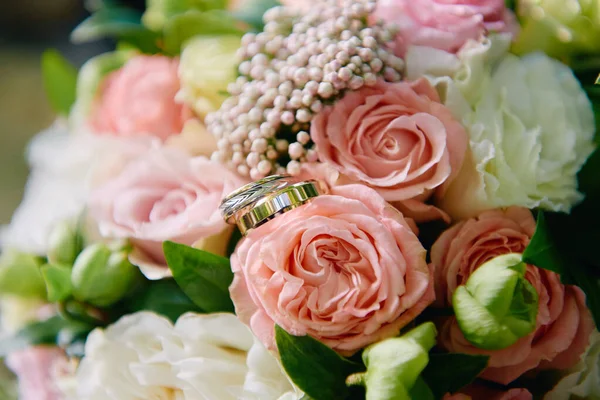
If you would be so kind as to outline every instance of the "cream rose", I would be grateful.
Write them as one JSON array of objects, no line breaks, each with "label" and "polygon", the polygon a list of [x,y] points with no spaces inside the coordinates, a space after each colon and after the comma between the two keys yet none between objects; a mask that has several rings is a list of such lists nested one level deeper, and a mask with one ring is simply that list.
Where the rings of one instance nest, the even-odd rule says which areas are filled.
[{"label": "cream rose", "polygon": [[169,275],[161,244],[167,240],[192,246],[218,254],[224,254],[232,228],[223,221],[218,208],[222,198],[246,182],[220,164],[211,161],[204,157],[192,157],[176,148],[156,147],[126,166],[118,176],[99,187],[92,193],[89,200],[90,212],[97,222],[102,237],[131,239],[136,248],[130,257],[132,263],[138,265],[149,279],[159,279]]},{"label": "cream rose", "polygon": [[240,36],[229,36],[211,37],[199,36],[186,43],[183,49],[179,69],[179,74],[181,82],[181,89],[178,94],[178,98],[182,100],[200,116],[204,116],[208,113],[216,111],[227,97],[227,90],[228,84],[234,82],[236,78],[238,60],[236,53],[241,43]]},{"label": "cream rose", "polygon": [[350,354],[376,341],[397,335],[401,329],[423,311],[433,300],[431,274],[425,262],[425,250],[402,215],[383,200],[374,190],[362,185],[348,185],[331,189],[333,194],[319,196],[310,203],[286,213],[253,231],[241,241],[232,257],[232,269],[235,275],[230,291],[238,315],[268,348],[275,348],[273,325],[277,324],[293,335],[310,335],[343,354]]},{"label": "cream rose", "polygon": [[393,84],[382,82],[373,87],[367,87],[349,94],[317,115],[311,125],[311,137],[316,145],[320,161],[330,165],[346,178],[352,181],[365,184],[377,190],[386,200],[395,203],[404,214],[420,221],[433,219],[443,216],[438,210],[424,203],[434,194],[440,198],[460,169],[467,146],[467,137],[463,127],[454,118],[449,110],[439,102],[438,94],[424,78],[412,83],[402,82]]},{"label": "cream rose", "polygon": [[590,345],[579,363],[571,369],[566,371],[565,375],[558,383],[543,399],[546,400],[594,399],[600,398],[600,333],[596,331],[591,335]]},{"label": "cream rose", "polygon": [[445,52],[415,47],[409,50],[407,65],[409,77],[427,74],[442,94],[443,102],[467,128],[470,140],[470,150],[459,175],[450,186],[439,205],[454,218],[463,218],[476,215],[483,210],[516,205],[532,208],[537,207],[553,211],[568,212],[583,197],[577,190],[576,174],[594,149],[592,141],[595,130],[594,117],[590,102],[571,70],[566,66],[542,54],[531,54],[520,58],[507,52],[508,40],[505,35],[481,42],[471,42],[455,57]]},{"label": "cream rose", "polygon": [[299,400],[303,394],[294,388],[277,361],[252,335],[248,329],[232,314],[199,315],[191,313],[181,316],[174,325],[165,318],[149,312],[142,312],[126,316],[104,330],[98,328],[90,334],[86,342],[85,355],[77,372],[77,400],[107,400],[169,399],[192,400],[202,399],[219,400]]}]

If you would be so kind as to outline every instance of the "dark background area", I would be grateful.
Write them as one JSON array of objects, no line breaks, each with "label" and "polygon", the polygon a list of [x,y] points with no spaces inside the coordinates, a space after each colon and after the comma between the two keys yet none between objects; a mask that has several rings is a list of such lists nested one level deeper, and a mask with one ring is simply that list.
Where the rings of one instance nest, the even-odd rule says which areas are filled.
[{"label": "dark background area", "polygon": [[[46,99],[41,76],[40,63],[41,54],[48,48],[56,48],[77,67],[94,55],[111,50],[113,44],[109,40],[83,45],[75,45],[69,42],[69,34],[75,26],[89,15],[86,7],[104,0],[0,0],[0,225],[8,223],[13,212],[21,200],[28,172],[24,154],[27,142],[38,132],[51,124],[55,117]],[[143,0],[120,1],[129,6],[142,9],[144,4]]]}]

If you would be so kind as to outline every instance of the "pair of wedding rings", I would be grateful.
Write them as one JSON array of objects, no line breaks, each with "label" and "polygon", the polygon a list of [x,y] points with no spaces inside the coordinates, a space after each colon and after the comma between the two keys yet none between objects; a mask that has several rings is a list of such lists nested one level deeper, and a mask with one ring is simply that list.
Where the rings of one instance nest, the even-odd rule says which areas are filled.
[{"label": "pair of wedding rings", "polygon": [[327,187],[323,182],[316,180],[303,181],[289,176],[281,175],[274,175],[246,185],[230,194],[221,202],[220,209],[223,217],[228,223],[237,225],[242,235],[246,235],[251,229],[255,229],[279,215],[305,204],[320,195],[329,193]]}]

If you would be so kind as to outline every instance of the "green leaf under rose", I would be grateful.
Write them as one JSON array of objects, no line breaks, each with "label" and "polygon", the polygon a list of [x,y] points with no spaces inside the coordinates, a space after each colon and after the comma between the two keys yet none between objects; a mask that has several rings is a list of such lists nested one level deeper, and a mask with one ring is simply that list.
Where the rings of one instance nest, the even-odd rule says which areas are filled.
[{"label": "green leaf under rose", "polygon": [[129,43],[145,53],[156,53],[160,51],[157,45],[159,36],[154,32],[142,25],[141,20],[142,14],[136,10],[123,7],[111,7],[99,9],[75,28],[71,34],[71,40],[77,44],[90,42],[109,37],[114,38]]},{"label": "green leaf under rose", "polygon": [[277,325],[275,331],[275,338],[283,367],[292,381],[313,400],[347,399],[352,391],[345,385],[346,376],[365,369],[362,365],[351,361],[339,355],[333,350],[310,336],[293,336]]},{"label": "green leaf under rose", "polygon": [[[596,217],[592,215],[586,220],[585,216],[578,217],[579,209],[575,209],[574,215],[546,214],[540,211],[538,215],[536,231],[523,255],[524,262],[558,273],[561,277],[561,281],[565,284],[574,284],[581,288],[586,295],[586,301],[598,328],[600,326],[600,269],[592,263],[598,263],[597,257],[591,255],[600,243],[595,243],[589,238],[600,237],[597,233]],[[586,235],[586,228],[591,230]]]},{"label": "green leaf under rose", "polygon": [[229,287],[233,280],[233,275],[228,259],[211,253],[173,242],[165,241],[163,247],[165,257],[175,280],[187,296],[199,307],[209,313],[220,312],[234,312],[234,306],[229,295]]},{"label": "green leaf under rose", "polygon": [[488,366],[489,356],[452,353],[446,353],[442,354],[431,354],[429,362],[422,375],[424,380],[428,383],[436,399],[440,399],[447,393],[457,393],[459,390],[473,382],[477,377]]},{"label": "green leaf under rose", "polygon": [[64,116],[68,115],[72,106],[75,102],[76,97],[77,69],[73,66],[56,50],[52,49],[45,51],[42,56],[42,74],[45,91],[51,106],[57,113]]}]

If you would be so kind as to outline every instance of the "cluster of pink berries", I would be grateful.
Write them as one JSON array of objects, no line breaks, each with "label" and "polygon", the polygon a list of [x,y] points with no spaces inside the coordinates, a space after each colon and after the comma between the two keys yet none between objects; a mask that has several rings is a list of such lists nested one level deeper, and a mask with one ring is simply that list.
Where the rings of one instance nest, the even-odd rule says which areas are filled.
[{"label": "cluster of pink berries", "polygon": [[223,103],[220,110],[207,116],[205,123],[218,140],[218,149],[212,157],[244,176],[258,179],[274,173],[298,174],[302,163],[319,161],[310,136],[310,122],[324,107],[338,99],[348,90],[355,91],[364,86],[372,86],[380,79],[393,82],[400,80],[404,62],[393,54],[392,43],[396,33],[394,28],[381,23],[369,24],[369,18],[376,6],[376,0],[323,0],[316,2],[309,12],[302,14],[288,7],[275,7],[264,15],[264,31],[257,34],[245,34],[240,51],[239,78],[227,88],[231,96]]}]

